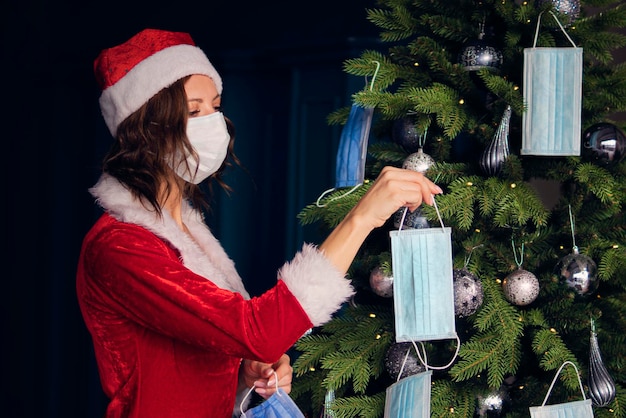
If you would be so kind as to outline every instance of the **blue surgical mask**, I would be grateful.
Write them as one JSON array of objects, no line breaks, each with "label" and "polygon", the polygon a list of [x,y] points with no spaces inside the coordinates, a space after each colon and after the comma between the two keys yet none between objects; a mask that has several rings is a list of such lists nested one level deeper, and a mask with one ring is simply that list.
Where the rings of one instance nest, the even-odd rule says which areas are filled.
[{"label": "blue surgical mask", "polygon": [[255,389],[254,387],[250,388],[246,395],[243,398],[240,405],[241,412],[241,417],[246,418],[304,418],[304,416],[295,403],[283,389],[279,388],[278,383],[278,376],[274,370],[274,377],[276,384],[276,392],[269,398],[259,405],[249,409],[244,412],[243,410],[246,399]]},{"label": "blue surgical mask", "polygon": [[347,121],[343,128],[336,158],[336,181],[335,188],[350,187],[362,184],[364,181],[366,154],[367,155],[368,140],[374,109],[353,104]]},{"label": "blue surgical mask", "polygon": [[[593,418],[592,401],[586,398],[578,370],[573,362],[565,361],[561,366],[555,375],[541,406],[529,407],[531,418]],[[557,404],[547,405],[546,404],[553,387],[562,369],[568,364],[575,367],[579,383],[582,394],[583,400],[569,402]]]},{"label": "blue surgical mask", "polygon": [[221,112],[217,112],[207,115],[188,119],[186,132],[190,143],[197,153],[198,161],[192,155],[188,155],[184,158],[177,158],[175,167],[170,164],[177,174],[186,181],[191,183],[198,184],[203,181],[218,170],[226,158],[230,137],[224,116]]},{"label": "blue surgical mask", "polygon": [[304,416],[295,403],[289,396],[288,394],[281,389],[278,389],[272,396],[259,405],[244,412],[242,411],[241,418],[304,418]]},{"label": "blue surgical mask", "polygon": [[533,48],[524,48],[523,95],[527,108],[523,115],[522,144],[521,155],[567,156],[579,156],[581,151],[582,70],[583,66],[583,49],[576,46],[566,32],[556,16],[550,11],[573,47],[535,47],[540,23],[540,14]]},{"label": "blue surgical mask", "polygon": [[386,395],[384,413],[384,418],[405,418],[409,417],[426,418],[430,418],[431,382],[432,371],[428,370],[401,379],[387,388]]},{"label": "blue surgical mask", "polygon": [[451,243],[451,228],[430,228],[390,231],[394,283],[394,306],[396,342],[437,340],[457,338],[455,326],[452,254]]}]

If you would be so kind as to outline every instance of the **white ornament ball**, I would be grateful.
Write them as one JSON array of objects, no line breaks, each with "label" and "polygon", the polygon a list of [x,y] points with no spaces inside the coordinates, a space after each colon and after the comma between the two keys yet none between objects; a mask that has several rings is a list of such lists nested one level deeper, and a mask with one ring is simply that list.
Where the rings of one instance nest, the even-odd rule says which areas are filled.
[{"label": "white ornament ball", "polygon": [[370,274],[370,286],[374,293],[382,297],[389,298],[393,297],[393,276],[386,274],[380,266],[373,268]]},{"label": "white ornament ball", "polygon": [[537,298],[540,288],[539,282],[534,274],[526,270],[520,268],[507,276],[503,281],[502,285],[505,298],[514,305],[523,306],[530,304]]}]

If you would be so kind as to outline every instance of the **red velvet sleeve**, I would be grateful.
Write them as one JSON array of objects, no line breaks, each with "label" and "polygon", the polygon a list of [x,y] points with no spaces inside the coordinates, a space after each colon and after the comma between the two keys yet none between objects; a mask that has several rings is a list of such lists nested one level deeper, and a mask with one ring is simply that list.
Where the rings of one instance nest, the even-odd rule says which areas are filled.
[{"label": "red velvet sleeve", "polygon": [[91,311],[111,316],[118,315],[141,326],[199,347],[220,351],[231,356],[274,362],[296,342],[312,325],[306,313],[282,280],[260,297],[247,300],[237,293],[219,288],[210,281],[187,269],[180,260],[178,252],[154,234],[139,226],[118,222],[109,217],[104,217],[84,240],[78,272],[79,292],[84,304],[91,304]]}]

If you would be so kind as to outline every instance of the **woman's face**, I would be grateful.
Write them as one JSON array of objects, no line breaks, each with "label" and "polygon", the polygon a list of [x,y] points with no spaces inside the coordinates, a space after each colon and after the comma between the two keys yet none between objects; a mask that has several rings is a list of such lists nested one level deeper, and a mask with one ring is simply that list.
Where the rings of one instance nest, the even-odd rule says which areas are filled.
[{"label": "woman's face", "polygon": [[208,115],[221,110],[221,97],[217,90],[214,82],[210,77],[203,75],[193,75],[186,81],[184,86],[188,101],[189,118]]}]

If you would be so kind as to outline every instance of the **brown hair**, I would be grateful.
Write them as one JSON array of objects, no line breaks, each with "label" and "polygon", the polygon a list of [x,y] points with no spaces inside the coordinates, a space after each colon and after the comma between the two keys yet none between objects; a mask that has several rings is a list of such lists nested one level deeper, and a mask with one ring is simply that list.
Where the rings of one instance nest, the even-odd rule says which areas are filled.
[{"label": "brown hair", "polygon": [[[187,97],[184,88],[184,83],[190,77],[185,77],[159,92],[141,107],[120,123],[117,129],[116,140],[103,160],[103,170],[116,178],[129,189],[134,196],[153,207],[158,214],[162,215],[162,209],[158,202],[161,182],[172,176],[173,172],[168,164],[168,158],[174,155],[196,155],[186,135],[186,124],[188,116]],[[234,125],[229,119],[225,118],[230,136],[227,157],[219,169],[205,181],[208,185],[209,194],[213,193],[213,182],[219,184],[227,193],[232,189],[222,179],[225,169],[235,164],[241,165],[233,150],[235,134]],[[199,185],[184,182],[183,197],[188,199],[195,208],[209,209],[207,197]],[[169,194],[171,186],[168,182],[165,192]]]}]

